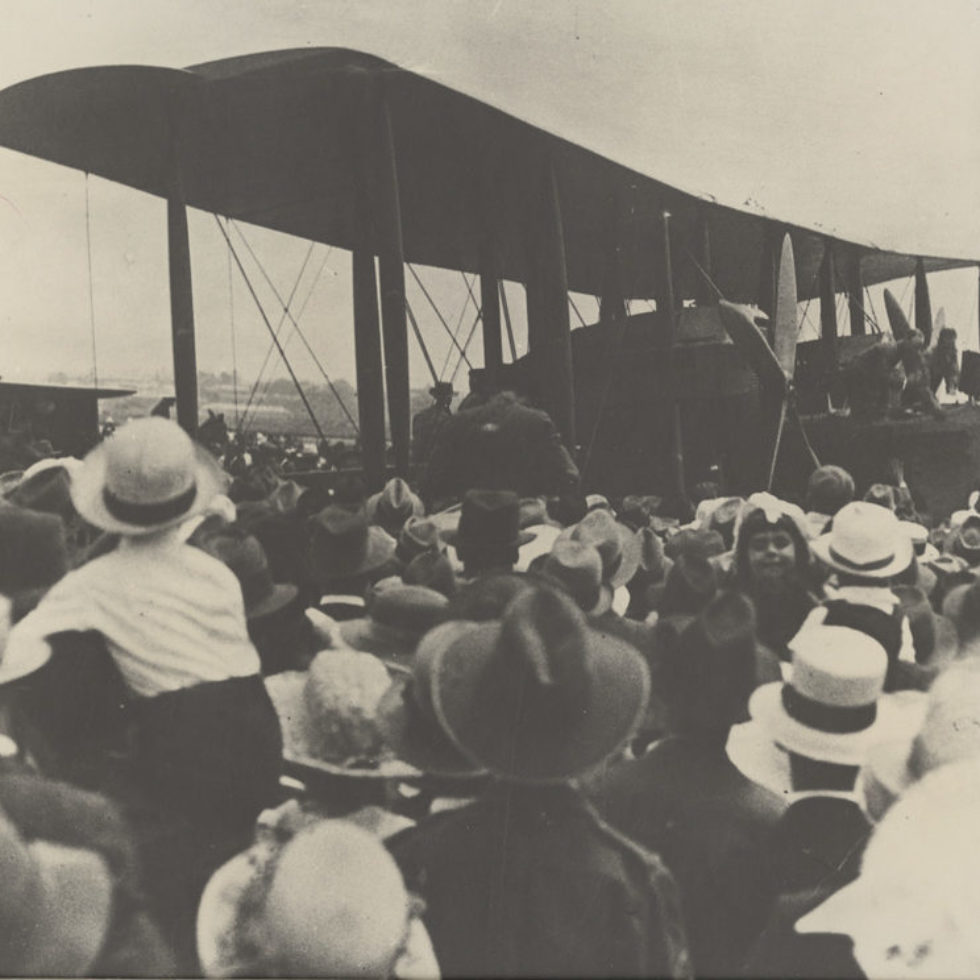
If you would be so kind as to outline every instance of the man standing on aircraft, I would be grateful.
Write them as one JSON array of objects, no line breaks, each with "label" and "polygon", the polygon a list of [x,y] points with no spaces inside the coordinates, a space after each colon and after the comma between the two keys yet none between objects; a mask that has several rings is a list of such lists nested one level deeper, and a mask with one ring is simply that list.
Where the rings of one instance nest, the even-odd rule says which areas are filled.
[{"label": "man standing on aircraft", "polygon": [[454,390],[451,383],[437,380],[429,392],[434,400],[432,404],[418,413],[413,419],[412,430],[412,455],[413,463],[419,473],[423,471],[429,460],[436,444],[439,433],[452,414],[450,406],[454,395]]}]

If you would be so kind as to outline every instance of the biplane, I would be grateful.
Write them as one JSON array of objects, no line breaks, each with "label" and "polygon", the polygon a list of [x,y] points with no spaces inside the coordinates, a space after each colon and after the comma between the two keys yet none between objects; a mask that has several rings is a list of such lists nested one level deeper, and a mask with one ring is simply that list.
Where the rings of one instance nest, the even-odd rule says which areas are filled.
[{"label": "biplane", "polygon": [[[842,343],[836,298],[846,294],[852,338],[867,333],[866,286],[916,275],[918,308],[927,310],[927,273],[977,265],[976,257],[907,254],[780,220],[746,204],[734,207],[681,190],[434,80],[357,50],[313,47],[244,56],[177,69],[126,65],[69,70],[39,77],[0,91],[0,145],[166,198],[174,372],[178,422],[193,432],[198,422],[193,304],[187,207],[349,250],[352,254],[353,322],[359,424],[365,483],[376,488],[386,476],[386,405],[395,472],[408,473],[410,454],[409,322],[405,292],[406,262],[478,274],[484,376],[491,386],[515,387],[549,412],[568,446],[578,448],[588,489],[680,491],[715,462],[724,461],[727,487],[735,491],[805,476],[815,456],[864,471],[874,438],[826,415],[826,395]],[[526,293],[528,355],[504,362],[500,282],[522,283]],[[729,304],[751,304],[769,315],[769,345],[741,341]],[[797,302],[819,300],[821,339],[796,347]],[[568,291],[599,297],[598,323],[571,331]],[[934,451],[942,433],[970,433],[979,419],[951,415],[922,436]],[[913,423],[881,434],[882,453],[902,454],[919,437]],[[980,450],[959,448],[964,471],[946,485],[959,496],[980,470]],[[628,301],[649,300],[649,312],[628,316]]]}]

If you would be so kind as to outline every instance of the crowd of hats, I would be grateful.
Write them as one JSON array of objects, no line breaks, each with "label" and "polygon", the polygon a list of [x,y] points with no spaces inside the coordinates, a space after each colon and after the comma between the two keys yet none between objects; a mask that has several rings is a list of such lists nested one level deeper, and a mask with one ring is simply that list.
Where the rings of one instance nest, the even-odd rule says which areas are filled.
[{"label": "crowd of hats", "polygon": [[[430,515],[408,481],[396,476],[369,497],[329,494],[277,478],[260,499],[239,500],[210,456],[169,423],[152,419],[150,436],[126,426],[84,460],[47,460],[6,480],[0,511],[0,590],[18,619],[68,570],[98,553],[109,535],[143,536],[171,529],[233,571],[283,731],[285,757],[294,773],[382,783],[433,775],[475,786],[492,779],[543,785],[582,779],[603,763],[634,755],[669,731],[732,731],[728,755],[749,778],[771,786],[773,752],[860,770],[855,789],[876,829],[859,880],[801,923],[801,931],[852,933],[863,969],[974,968],[980,956],[955,894],[903,934],[916,886],[934,889],[927,862],[898,825],[915,814],[957,843],[980,811],[980,495],[939,527],[931,527],[904,486],[873,485],[859,501],[850,474],[834,465],[818,468],[800,505],[763,493],[738,498],[708,487],[687,524],[665,514],[660,498],[585,496],[576,521],[561,524],[545,499],[475,488],[449,509]],[[205,893],[199,924],[202,965],[214,976],[252,970],[391,972],[404,956],[434,970],[429,940],[411,926],[410,897],[377,836],[350,823],[314,821],[292,808],[266,819],[252,850],[223,867]],[[781,657],[759,642],[755,601],[738,584],[752,536],[784,530],[798,564],[818,567],[821,598],[852,581],[888,589],[907,626],[922,681],[918,690],[895,690],[891,651],[861,627],[808,620]],[[52,902],[43,852],[32,865],[18,833],[6,830],[0,810],[3,862],[31,903],[0,903],[0,916],[30,915],[55,924]],[[35,971],[78,967],[24,955],[11,968]],[[38,666],[0,661],[0,682],[11,682]],[[976,890],[973,860],[955,872],[966,894]],[[857,914],[858,902],[895,909],[895,919]],[[94,901],[100,895],[98,868],[81,866]],[[906,879],[894,890],[893,854],[902,852]]]}]

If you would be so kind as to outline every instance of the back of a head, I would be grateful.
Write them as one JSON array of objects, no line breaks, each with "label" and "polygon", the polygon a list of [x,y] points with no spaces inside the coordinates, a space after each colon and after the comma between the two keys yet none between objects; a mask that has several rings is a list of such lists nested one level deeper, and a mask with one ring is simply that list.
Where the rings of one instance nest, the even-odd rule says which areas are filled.
[{"label": "back of a head", "polygon": [[855,487],[853,478],[845,469],[834,465],[823,465],[814,470],[809,479],[806,494],[806,504],[807,510],[832,517],[845,505],[854,499]]},{"label": "back of a head", "polygon": [[332,819],[300,832],[284,849],[276,867],[266,900],[265,921],[271,957],[282,976],[331,977],[389,977],[406,937],[409,918],[409,899],[398,867],[377,837],[351,823]]}]

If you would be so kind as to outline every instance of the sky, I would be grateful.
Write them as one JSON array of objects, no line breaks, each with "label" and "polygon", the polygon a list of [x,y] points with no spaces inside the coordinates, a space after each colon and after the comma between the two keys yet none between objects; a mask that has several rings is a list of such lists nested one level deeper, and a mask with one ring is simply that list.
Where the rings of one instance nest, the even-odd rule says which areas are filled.
[{"label": "sky", "polygon": [[[950,0],[469,0],[1,0],[0,88],[53,70],[124,62],[178,67],[257,51],[312,45],[345,46],[373,53],[487,101],[675,186],[851,238],[918,253],[980,258],[980,3]],[[0,149],[0,377],[42,380],[54,371],[77,377],[171,376],[165,206],[157,199],[63,168]],[[354,379],[349,255],[297,240],[245,226],[242,230],[282,298],[294,291],[304,333],[332,377]],[[191,212],[190,223],[199,367],[212,372],[237,370],[243,388],[252,385],[268,350],[267,331],[229,258],[212,216]],[[933,309],[943,306],[963,345],[977,348],[977,272],[970,270],[932,277]],[[474,314],[460,276],[419,269],[449,324],[467,333]],[[450,343],[410,275],[407,290],[438,370],[446,360]],[[287,346],[299,376],[316,380],[320,373],[295,338]],[[272,289],[245,258],[273,325],[280,317]],[[428,382],[424,362],[413,340],[411,371],[415,386]],[[520,286],[508,290],[514,313],[524,304]],[[579,296],[579,310],[591,320],[596,302]],[[893,288],[910,305],[911,287],[898,282]],[[480,362],[478,332],[472,360]],[[274,359],[273,375],[286,373]]]}]

